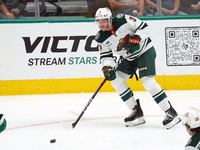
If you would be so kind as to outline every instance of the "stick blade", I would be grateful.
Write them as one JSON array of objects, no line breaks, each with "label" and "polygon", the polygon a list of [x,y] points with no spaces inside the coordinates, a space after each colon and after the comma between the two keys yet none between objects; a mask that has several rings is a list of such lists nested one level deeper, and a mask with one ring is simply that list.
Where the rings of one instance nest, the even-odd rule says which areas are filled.
[{"label": "stick blade", "polygon": [[62,121],[61,124],[62,127],[66,129],[73,129],[73,128],[70,122],[66,122]]}]

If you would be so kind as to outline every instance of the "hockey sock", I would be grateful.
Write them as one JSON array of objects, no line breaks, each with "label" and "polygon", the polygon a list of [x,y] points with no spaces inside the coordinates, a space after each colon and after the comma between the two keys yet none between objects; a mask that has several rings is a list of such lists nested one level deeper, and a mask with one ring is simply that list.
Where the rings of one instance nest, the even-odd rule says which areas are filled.
[{"label": "hockey sock", "polygon": [[126,82],[129,77],[130,76],[122,72],[118,71],[116,71],[116,78],[112,81],[111,82],[112,85],[115,89],[121,98],[125,103],[129,109],[133,109],[135,106],[136,104],[137,106],[135,99],[134,99],[132,90],[129,88]]},{"label": "hockey sock", "polygon": [[165,113],[170,107],[170,106],[169,102],[167,98],[164,99],[159,103],[158,104]]},{"label": "hockey sock", "polygon": [[160,86],[156,81],[154,77],[155,76],[147,76],[149,77],[144,77],[142,78],[142,82],[144,87],[151,95],[156,102],[161,108],[164,112],[170,108],[170,105],[167,99],[167,95],[166,94]]},{"label": "hockey sock", "polygon": [[132,90],[129,88],[126,90],[121,94],[120,95],[121,98],[125,103],[129,109],[133,109],[135,107],[136,103],[135,99],[134,99]]}]

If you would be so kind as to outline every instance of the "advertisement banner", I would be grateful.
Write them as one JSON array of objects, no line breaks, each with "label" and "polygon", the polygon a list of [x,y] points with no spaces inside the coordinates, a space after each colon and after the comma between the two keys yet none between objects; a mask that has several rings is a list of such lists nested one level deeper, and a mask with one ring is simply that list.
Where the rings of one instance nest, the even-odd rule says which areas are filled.
[{"label": "advertisement banner", "polygon": [[[72,23],[74,22],[66,23],[68,22],[56,23],[43,22],[39,23],[24,23],[0,24],[1,35],[0,40],[1,45],[0,58],[0,80],[16,80],[39,79],[55,79],[78,78],[90,78],[103,77],[102,68],[99,58],[99,53],[97,48],[97,44],[94,39],[96,34],[99,29],[97,25],[93,22],[80,22]],[[150,36],[154,44],[157,53],[156,64],[157,75],[183,75],[200,74],[200,45],[199,47],[200,40],[199,35],[200,29],[199,25],[199,20],[194,19],[189,21],[185,20],[162,20],[164,21],[156,20],[148,20],[146,21],[149,25],[151,29]]]},{"label": "advertisement banner", "polygon": [[6,52],[1,55],[1,64],[6,67],[0,69],[5,73],[0,73],[0,79],[3,80],[33,79],[52,79],[69,78],[100,77],[103,75],[101,71],[101,67],[99,59],[99,54],[97,44],[94,39],[97,31],[98,31],[98,26],[96,29],[94,23],[63,23],[59,24],[55,23],[50,24],[48,23],[40,23],[38,24],[9,24],[4,28],[8,28],[8,32],[4,34],[1,38],[2,46]]}]

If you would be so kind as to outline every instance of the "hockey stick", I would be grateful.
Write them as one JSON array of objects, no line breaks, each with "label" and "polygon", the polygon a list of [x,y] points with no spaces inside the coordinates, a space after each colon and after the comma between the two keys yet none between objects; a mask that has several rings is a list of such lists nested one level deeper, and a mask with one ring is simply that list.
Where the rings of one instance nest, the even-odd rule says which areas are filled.
[{"label": "hockey stick", "polygon": [[106,81],[107,80],[107,76],[100,85],[96,91],[90,99],[84,108],[81,113],[78,117],[76,121],[73,123],[72,124],[72,128],[76,128],[75,127],[81,118],[88,107],[92,101],[95,97],[96,95],[102,87]]}]

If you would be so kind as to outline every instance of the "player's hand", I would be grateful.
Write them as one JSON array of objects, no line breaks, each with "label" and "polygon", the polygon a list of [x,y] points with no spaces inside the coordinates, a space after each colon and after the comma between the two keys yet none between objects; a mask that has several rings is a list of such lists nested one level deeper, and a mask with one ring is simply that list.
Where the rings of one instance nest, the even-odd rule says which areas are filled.
[{"label": "player's hand", "polygon": [[134,53],[135,51],[140,49],[140,43],[141,39],[140,36],[136,35],[131,35],[130,34],[129,39],[127,46],[127,47],[126,51],[127,49],[130,53]]},{"label": "player's hand", "polygon": [[107,77],[107,80],[110,81],[114,80],[116,78],[116,74],[113,68],[114,67],[108,66],[104,66],[102,69],[103,72],[105,77]]}]

